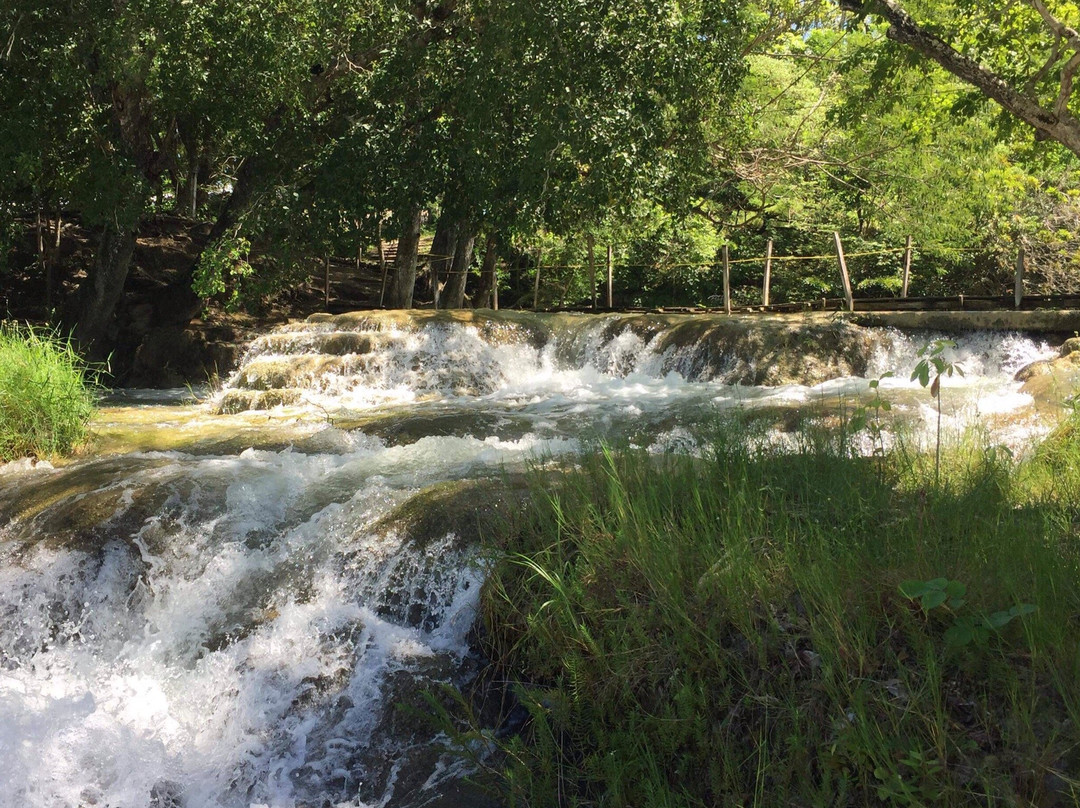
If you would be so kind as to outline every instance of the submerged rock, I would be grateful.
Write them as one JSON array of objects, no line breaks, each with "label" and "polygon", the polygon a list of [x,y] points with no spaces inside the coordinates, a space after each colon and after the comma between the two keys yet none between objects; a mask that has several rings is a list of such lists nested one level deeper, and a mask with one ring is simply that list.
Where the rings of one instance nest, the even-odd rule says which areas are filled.
[{"label": "submerged rock", "polygon": [[392,531],[412,545],[422,547],[452,534],[460,547],[475,547],[494,536],[503,534],[530,497],[526,475],[515,474],[497,478],[449,481],[426,488],[389,513],[372,528],[377,534]]}]

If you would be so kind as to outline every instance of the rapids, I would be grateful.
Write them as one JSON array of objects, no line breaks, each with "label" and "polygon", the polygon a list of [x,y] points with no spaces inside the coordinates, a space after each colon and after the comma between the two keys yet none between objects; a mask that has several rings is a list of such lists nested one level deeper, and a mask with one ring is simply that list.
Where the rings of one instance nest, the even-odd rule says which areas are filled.
[{"label": "rapids", "polygon": [[[126,391],[107,401],[98,422],[95,455],[57,466],[19,462],[0,471],[0,808],[316,806],[469,806],[483,803],[458,782],[462,764],[441,753],[434,728],[398,703],[425,708],[419,693],[445,681],[464,687],[482,665],[471,644],[485,561],[484,540],[516,507],[513,472],[538,461],[565,458],[598,440],[625,441],[657,451],[696,451],[695,434],[734,410],[760,414],[766,440],[797,440],[789,413],[829,418],[869,397],[870,379],[884,376],[880,387],[915,440],[926,440],[936,412],[929,394],[908,380],[920,347],[936,335],[862,328],[832,316],[735,318],[664,315],[528,315],[517,313],[384,312],[314,317],[258,337],[224,389],[199,403],[182,391]],[[1018,334],[982,332],[960,336],[952,357],[966,369],[942,388],[947,427],[953,434],[977,424],[990,440],[1020,449],[1049,424],[1013,376],[1023,365],[1055,355],[1051,344]]]}]

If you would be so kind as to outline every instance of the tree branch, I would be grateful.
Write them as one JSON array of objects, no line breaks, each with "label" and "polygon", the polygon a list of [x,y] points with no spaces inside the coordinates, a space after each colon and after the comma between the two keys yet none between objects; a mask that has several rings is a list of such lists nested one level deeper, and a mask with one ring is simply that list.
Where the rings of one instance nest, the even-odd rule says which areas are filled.
[{"label": "tree branch", "polygon": [[1030,77],[1025,84],[1023,93],[1032,95],[1038,85],[1048,74],[1051,68],[1060,60],[1062,37],[1055,37],[1055,41],[1050,54],[1046,61],[1039,70]]},{"label": "tree branch", "polygon": [[1062,70],[1059,93],[1054,105],[1054,111],[1059,119],[1070,116],[1068,105],[1072,92],[1075,73],[1080,66],[1080,52],[1076,52],[1066,63]]},{"label": "tree branch", "polygon": [[[888,37],[935,61],[946,70],[977,89],[1036,130],[1037,137],[1057,141],[1080,157],[1080,123],[1067,109],[1068,92],[1062,105],[1060,96],[1053,109],[1045,109],[1036,98],[1020,92],[1000,77],[974,60],[960,53],[939,37],[923,28],[894,0],[871,0],[866,10],[882,17],[889,23]],[[1047,12],[1040,11],[1048,25],[1057,25],[1056,32],[1072,45],[1072,37],[1077,37],[1077,47],[1080,48],[1080,34],[1059,22]],[[1071,93],[1072,75],[1078,67],[1066,65],[1067,73],[1063,70],[1062,89]],[[863,11],[864,7],[859,0],[840,0],[841,7],[850,10]],[[1029,0],[1037,10],[1046,8],[1040,0]]]}]

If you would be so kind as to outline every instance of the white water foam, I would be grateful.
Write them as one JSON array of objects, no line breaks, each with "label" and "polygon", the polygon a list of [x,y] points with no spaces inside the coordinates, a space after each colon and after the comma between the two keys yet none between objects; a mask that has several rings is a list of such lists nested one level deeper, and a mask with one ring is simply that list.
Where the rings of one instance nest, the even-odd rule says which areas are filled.
[{"label": "white water foam", "polygon": [[[409,446],[387,447],[372,439],[342,455],[248,450],[235,457],[152,456],[158,465],[124,474],[111,484],[126,487],[113,521],[120,524],[142,495],[163,494],[164,504],[141,517],[129,533],[37,542],[34,519],[10,522],[0,535],[0,760],[0,806],[15,808],[97,805],[138,808],[149,805],[244,806],[254,803],[283,808],[333,795],[336,802],[388,804],[394,796],[394,777],[366,784],[371,749],[383,744],[390,759],[404,751],[373,735],[395,698],[385,690],[397,671],[443,670],[447,676],[466,653],[483,571],[451,534],[424,547],[410,544],[392,530],[373,532],[371,526],[426,483],[495,470],[531,457],[575,450],[574,440],[427,437]],[[46,510],[78,507],[76,495]]]}]

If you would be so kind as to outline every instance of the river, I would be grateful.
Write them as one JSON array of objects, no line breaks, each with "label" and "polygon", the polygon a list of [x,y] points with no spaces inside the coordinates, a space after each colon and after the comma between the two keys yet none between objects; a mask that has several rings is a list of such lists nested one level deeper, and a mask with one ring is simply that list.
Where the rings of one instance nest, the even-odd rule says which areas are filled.
[{"label": "river", "polygon": [[[878,378],[907,439],[927,445],[936,424],[935,400],[909,378],[920,347],[938,335],[861,327],[828,316],[757,318],[413,312],[318,316],[261,336],[223,389],[201,399],[190,391],[117,391],[98,417],[93,455],[62,464],[17,462],[0,471],[0,808],[146,808],[473,805],[455,784],[463,765],[442,754],[432,726],[394,706],[443,681],[465,686],[483,664],[470,646],[484,574],[484,523],[470,514],[516,506],[498,493],[510,474],[532,463],[565,463],[596,441],[625,442],[656,452],[697,452],[697,435],[735,413],[758,413],[754,431],[760,440],[798,442],[802,427],[786,413],[834,422],[870,396],[870,380]],[[978,427],[983,439],[1020,451],[1052,424],[1012,377],[1023,365],[1055,354],[1052,343],[1015,333],[982,332],[959,336],[949,355],[966,373],[946,380],[941,396],[947,433]]]}]

